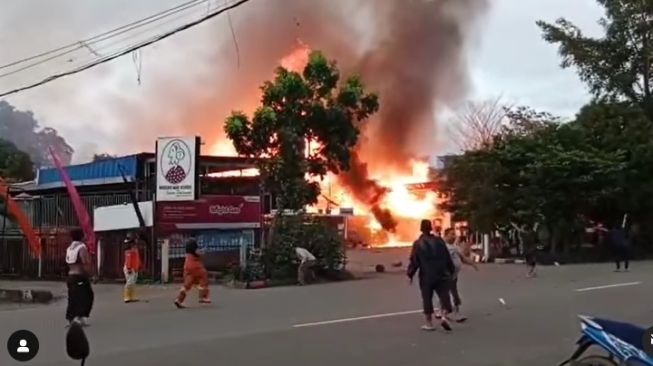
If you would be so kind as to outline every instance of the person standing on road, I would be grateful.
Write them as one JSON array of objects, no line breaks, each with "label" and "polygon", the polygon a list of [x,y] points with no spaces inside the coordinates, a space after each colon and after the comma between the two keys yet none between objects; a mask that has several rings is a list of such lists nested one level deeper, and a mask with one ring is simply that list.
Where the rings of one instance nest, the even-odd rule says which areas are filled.
[{"label": "person standing on road", "polygon": [[630,244],[628,236],[625,229],[621,226],[614,226],[609,232],[609,237],[612,248],[614,254],[614,258],[616,266],[615,272],[619,272],[621,269],[621,263],[624,262],[624,269],[627,273],[629,270],[630,248]]},{"label": "person standing on road", "polygon": [[537,275],[536,269],[537,263],[537,234],[538,224],[537,222],[531,230],[525,223],[521,228],[513,223],[513,227],[517,230],[519,237],[521,241],[525,259],[528,269],[527,277],[536,277]]},{"label": "person standing on road", "polygon": [[124,288],[123,299],[125,303],[137,302],[138,300],[135,294],[135,287],[138,277],[138,275],[142,265],[139,250],[137,246],[137,239],[135,235],[130,232],[125,240],[126,248],[124,254],[124,265],[123,270],[126,282]]},{"label": "person standing on road", "polygon": [[306,277],[312,269],[312,268],[316,261],[316,257],[312,253],[306,249],[301,247],[296,247],[295,251],[298,261],[299,259],[298,274],[298,281],[299,285],[306,285]]},{"label": "person standing on road", "polygon": [[186,243],[186,254],[184,266],[184,281],[183,286],[178,295],[174,303],[179,308],[185,308],[184,301],[188,292],[195,286],[197,286],[199,293],[199,304],[210,304],[209,291],[208,273],[202,262],[197,242],[193,237]]},{"label": "person standing on road", "polygon": [[67,321],[71,324],[74,322],[84,326],[89,324],[88,323],[94,300],[94,293],[91,286],[91,278],[94,272],[93,262],[86,245],[83,241],[84,235],[81,229],[73,229],[70,233],[72,242],[66,251],[66,255],[65,259],[69,268],[67,281],[68,297],[67,307],[65,316]]},{"label": "person standing on road", "polygon": [[454,310],[454,315],[453,317],[456,322],[463,322],[468,319],[460,313],[460,307],[462,303],[459,293],[458,286],[458,276],[463,264],[470,265],[478,272],[478,267],[475,262],[464,254],[462,249],[457,241],[455,230],[452,228],[447,228],[444,232],[444,240],[454,265],[455,269],[450,286],[450,293],[453,300]]},{"label": "person standing on road", "polygon": [[421,329],[428,331],[434,331],[433,318],[434,311],[433,300],[433,293],[437,293],[441,306],[441,313],[440,324],[447,332],[452,330],[447,317],[453,310],[451,305],[449,287],[455,271],[455,267],[446,245],[443,239],[432,234],[432,223],[428,220],[422,220],[420,226],[421,236],[413,243],[407,274],[411,284],[416,273],[419,272],[419,282],[426,323]]}]

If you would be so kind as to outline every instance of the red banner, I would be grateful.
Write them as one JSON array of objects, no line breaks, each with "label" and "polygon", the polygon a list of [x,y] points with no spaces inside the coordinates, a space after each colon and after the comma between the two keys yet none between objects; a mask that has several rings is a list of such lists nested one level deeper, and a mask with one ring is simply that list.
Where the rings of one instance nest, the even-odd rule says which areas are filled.
[{"label": "red banner", "polygon": [[19,205],[15,202],[9,194],[9,190],[3,179],[0,178],[0,200],[5,202],[7,213],[15,218],[18,224],[27,240],[32,256],[36,258],[41,255],[41,245],[40,240],[30,223],[29,219],[21,209]]},{"label": "red banner", "polygon": [[96,241],[89,214],[78,192],[67,173],[54,149],[50,147],[50,152],[54,163],[59,172],[66,187],[72,204],[78,219],[80,225],[85,235],[85,241],[91,255],[96,253]]},{"label": "red banner", "polygon": [[180,229],[238,228],[242,223],[242,227],[259,227],[261,220],[262,211],[260,197],[256,196],[212,196],[193,201],[178,201],[156,202],[156,214],[157,222],[168,227],[173,224]]}]

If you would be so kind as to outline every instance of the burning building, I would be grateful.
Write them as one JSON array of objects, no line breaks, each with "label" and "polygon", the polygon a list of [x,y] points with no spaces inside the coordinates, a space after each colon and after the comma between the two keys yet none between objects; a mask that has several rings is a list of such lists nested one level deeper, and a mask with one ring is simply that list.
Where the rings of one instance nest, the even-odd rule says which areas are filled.
[{"label": "burning building", "polygon": [[[380,112],[360,127],[362,134],[348,171],[336,176],[328,176],[321,182],[322,196],[312,211],[333,212],[342,208],[349,214],[352,208],[361,223],[374,234],[373,244],[385,246],[407,245],[413,239],[418,219],[430,218],[448,225],[446,215],[437,211],[440,198],[432,185],[420,190],[410,189],[411,185],[430,182],[428,158],[438,150],[438,117],[443,108],[454,105],[464,96],[468,85],[466,57],[468,42],[476,20],[485,12],[487,0],[358,0],[345,2],[321,0],[313,1],[289,0],[281,7],[272,3],[249,8],[237,15],[243,21],[236,26],[241,43],[256,39],[260,47],[249,49],[241,47],[241,60],[252,57],[250,68],[242,64],[241,75],[249,70],[258,71],[265,66],[270,73],[278,63],[289,69],[300,70],[305,64],[311,49],[318,49],[337,61],[342,74],[359,73],[368,88],[380,94]],[[265,77],[255,82],[259,85]]]}]

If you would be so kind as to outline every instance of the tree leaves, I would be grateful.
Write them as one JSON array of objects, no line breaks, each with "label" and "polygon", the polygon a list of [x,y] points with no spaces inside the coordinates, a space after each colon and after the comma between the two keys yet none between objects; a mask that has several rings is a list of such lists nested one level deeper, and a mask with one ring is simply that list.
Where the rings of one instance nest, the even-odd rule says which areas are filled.
[{"label": "tree leaves", "polygon": [[575,67],[581,79],[586,82],[592,93],[598,99],[605,99],[611,101],[630,101],[643,107],[649,117],[653,117],[653,102],[652,95],[653,69],[651,63],[653,56],[653,0],[597,0],[606,10],[606,16],[600,22],[606,34],[601,38],[586,37],[577,26],[562,17],[553,24],[538,20],[537,25],[543,30],[543,37],[547,42],[559,45],[559,52],[562,57],[562,68]]},{"label": "tree leaves", "polygon": [[486,230],[492,230],[498,225],[506,225],[512,222],[531,224],[540,221],[553,224],[562,218],[571,224],[582,217],[607,220],[622,212],[606,212],[605,207],[614,207],[625,190],[623,176],[629,170],[623,149],[606,149],[593,143],[595,131],[587,131],[581,121],[562,123],[555,118],[545,122],[546,115],[522,109],[519,113],[508,113],[513,119],[503,132],[495,137],[495,143],[476,150],[470,151],[452,161],[442,174],[446,177],[440,185],[449,198],[447,206],[459,217],[470,220],[472,224]]},{"label": "tree leaves", "polygon": [[251,118],[241,112],[234,112],[225,120],[224,130],[241,156],[264,158],[259,164],[267,189],[277,195],[280,209],[302,209],[306,205],[316,202],[320,192],[319,184],[307,181],[306,176],[321,177],[330,172],[348,171],[351,151],[358,141],[360,124],[379,109],[378,96],[367,92],[359,77],[351,76],[339,87],[340,74],[334,61],[329,61],[321,52],[311,52],[308,63],[301,74],[280,67],[276,71],[274,79],[263,83],[261,105]]},{"label": "tree leaves", "polygon": [[21,151],[12,143],[8,141],[0,139],[0,177],[10,182],[15,181],[28,181],[34,179],[34,168],[31,159],[25,152]]}]

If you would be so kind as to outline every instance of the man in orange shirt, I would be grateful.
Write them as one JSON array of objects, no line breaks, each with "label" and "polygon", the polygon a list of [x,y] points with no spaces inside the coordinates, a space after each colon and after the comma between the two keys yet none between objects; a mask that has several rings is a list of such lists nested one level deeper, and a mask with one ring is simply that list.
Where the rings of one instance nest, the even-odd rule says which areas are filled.
[{"label": "man in orange shirt", "polygon": [[200,304],[210,304],[209,293],[208,273],[203,264],[198,249],[197,241],[192,237],[186,244],[186,254],[184,266],[184,282],[177,298],[174,303],[180,309],[185,307],[184,302],[187,292],[191,290],[193,286],[197,286],[199,293],[199,300]]},{"label": "man in orange shirt", "polygon": [[126,248],[124,254],[124,265],[123,269],[126,281],[124,289],[124,302],[129,303],[138,301],[135,295],[135,286],[138,278],[138,274],[141,268],[141,259],[137,244],[136,236],[129,232],[125,241]]}]

